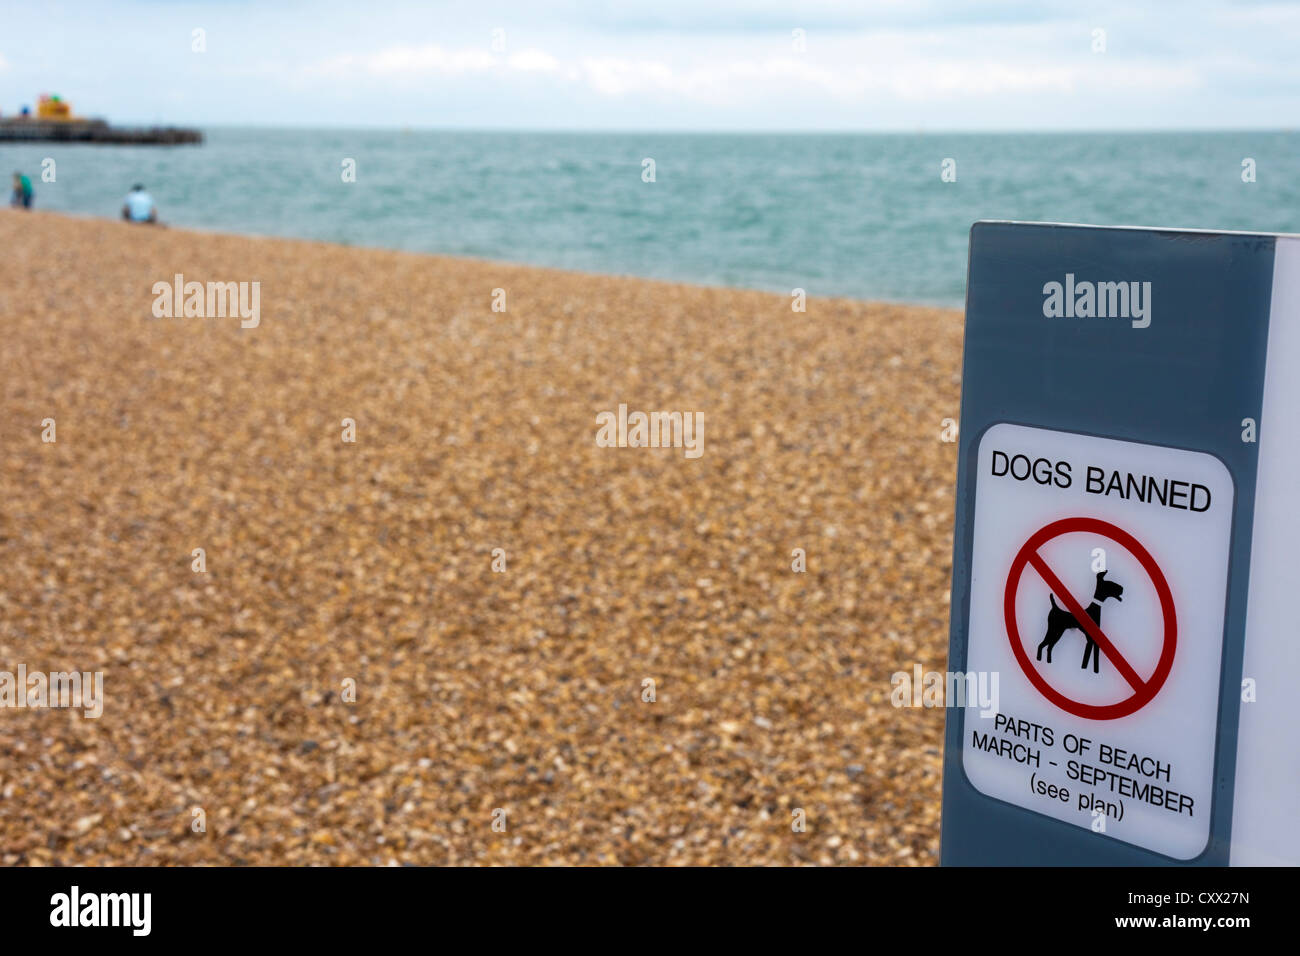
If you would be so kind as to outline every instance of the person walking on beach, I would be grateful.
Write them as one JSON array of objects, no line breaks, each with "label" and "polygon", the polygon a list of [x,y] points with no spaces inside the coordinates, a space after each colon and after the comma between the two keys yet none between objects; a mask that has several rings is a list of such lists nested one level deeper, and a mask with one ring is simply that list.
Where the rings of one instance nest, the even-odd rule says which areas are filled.
[{"label": "person walking on beach", "polygon": [[16,207],[20,206],[26,209],[30,209],[33,201],[33,189],[30,178],[15,170],[13,177],[13,192],[11,198],[11,205]]},{"label": "person walking on beach", "polygon": [[146,192],[143,184],[136,183],[126,197],[122,211],[122,218],[127,221],[153,224],[157,222],[156,208],[152,197]]}]

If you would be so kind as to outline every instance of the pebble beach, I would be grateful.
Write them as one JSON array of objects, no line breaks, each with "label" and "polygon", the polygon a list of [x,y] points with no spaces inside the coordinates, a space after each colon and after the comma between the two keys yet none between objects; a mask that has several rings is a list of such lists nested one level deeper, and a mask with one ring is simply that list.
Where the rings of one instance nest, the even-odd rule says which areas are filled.
[{"label": "pebble beach", "polygon": [[[956,447],[939,436],[959,408],[962,314],[952,310],[812,297],[795,313],[789,295],[597,275],[295,240],[251,238],[0,209],[0,496],[0,671],[103,672],[102,715],[66,708],[0,707],[0,861],[7,865],[804,865],[936,865],[938,857],[943,710],[891,705],[892,673],[946,669]],[[698,412],[701,449],[598,446],[597,416],[620,408]],[[233,315],[157,317],[155,284],[185,281],[260,284],[256,327]]]}]

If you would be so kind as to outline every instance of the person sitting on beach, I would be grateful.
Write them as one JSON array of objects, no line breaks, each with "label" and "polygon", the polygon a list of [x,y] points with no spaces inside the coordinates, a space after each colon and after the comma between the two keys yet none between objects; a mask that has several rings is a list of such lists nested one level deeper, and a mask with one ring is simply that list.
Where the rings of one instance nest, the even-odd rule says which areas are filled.
[{"label": "person sitting on beach", "polygon": [[136,183],[126,197],[122,211],[122,217],[125,221],[147,223],[156,223],[157,219],[156,207],[152,198],[145,190],[144,185]]},{"label": "person sitting on beach", "polygon": [[13,175],[13,191],[11,199],[11,205],[31,209],[33,198],[33,189],[30,178],[16,171]]}]

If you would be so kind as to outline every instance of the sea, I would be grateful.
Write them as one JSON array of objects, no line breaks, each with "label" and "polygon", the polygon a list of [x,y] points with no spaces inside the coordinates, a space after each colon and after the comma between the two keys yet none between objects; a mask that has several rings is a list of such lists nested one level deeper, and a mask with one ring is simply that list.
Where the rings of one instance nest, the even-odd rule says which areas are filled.
[{"label": "sea", "polygon": [[978,219],[1002,219],[1300,233],[1300,132],[785,134],[505,132],[208,128],[203,145],[170,147],[0,143],[0,171],[22,170],[34,181],[37,208],[114,219],[131,184],[142,181],[155,198],[162,219],[173,226],[503,260],[592,272],[831,296],[955,306],[963,303],[969,228]]}]

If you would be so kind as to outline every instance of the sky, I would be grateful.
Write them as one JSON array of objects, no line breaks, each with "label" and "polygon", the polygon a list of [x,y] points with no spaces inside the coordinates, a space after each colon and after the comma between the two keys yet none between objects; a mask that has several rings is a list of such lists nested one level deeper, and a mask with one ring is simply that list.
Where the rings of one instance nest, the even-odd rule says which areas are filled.
[{"label": "sky", "polygon": [[78,113],[120,122],[259,126],[607,130],[811,130],[870,131],[1295,128],[1300,112],[1300,3],[1198,1],[1141,3],[990,2],[895,0],[769,2],[765,0],[530,0],[283,2],[130,0],[79,2],[0,0],[0,115],[10,115],[45,91],[63,95]]}]

